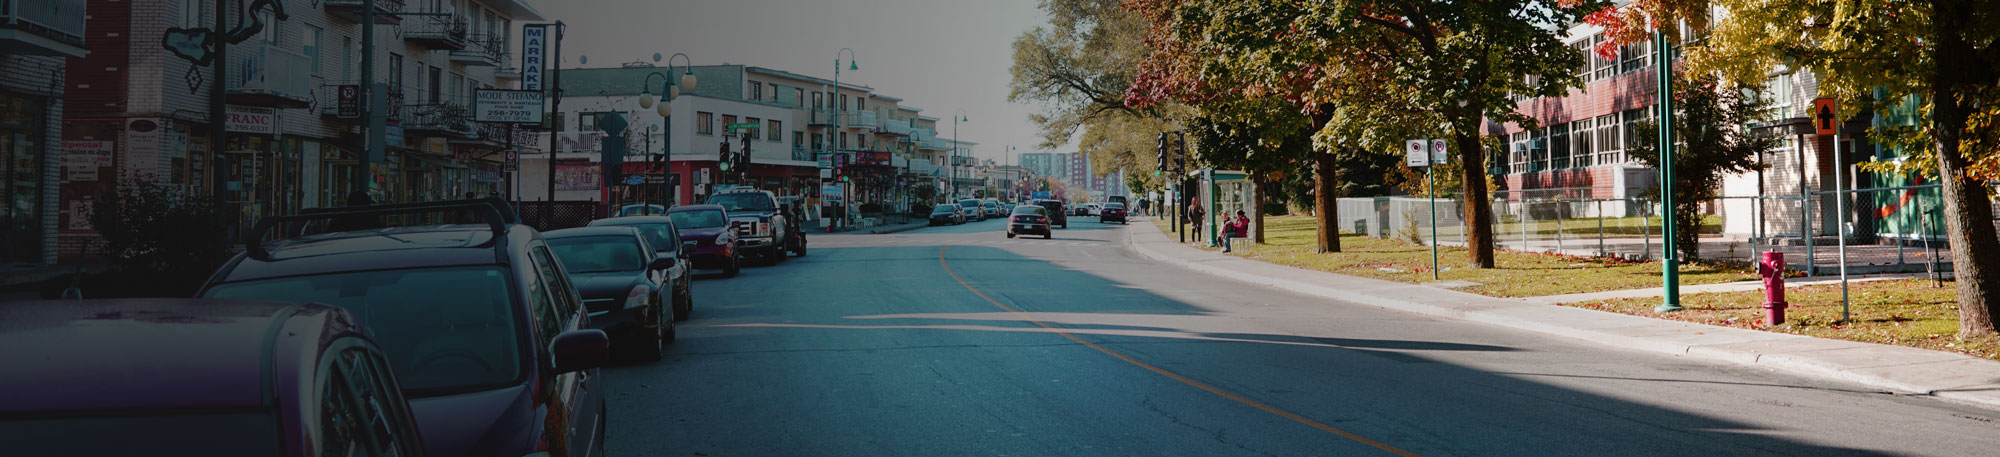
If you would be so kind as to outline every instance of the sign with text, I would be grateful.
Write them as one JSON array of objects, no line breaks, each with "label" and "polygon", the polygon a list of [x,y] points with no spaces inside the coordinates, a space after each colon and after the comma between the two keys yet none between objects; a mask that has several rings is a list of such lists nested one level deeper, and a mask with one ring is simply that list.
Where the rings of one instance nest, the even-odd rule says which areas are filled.
[{"label": "sign with text", "polygon": [[342,118],[354,118],[359,117],[360,95],[360,85],[356,84],[340,85],[337,88],[337,117]]},{"label": "sign with text", "polygon": [[1430,165],[1428,150],[1428,142],[1425,140],[1408,140],[1406,143],[1406,165],[1412,167],[1422,167]]},{"label": "sign with text", "polygon": [[165,125],[161,119],[135,119],[128,122],[126,132],[126,143],[123,172],[128,176],[155,181],[165,179],[164,175],[159,177],[160,149]]},{"label": "sign with text", "polygon": [[271,108],[228,105],[225,112],[225,126],[228,132],[260,134],[272,135],[276,133],[276,111]]},{"label": "sign with text", "polygon": [[479,89],[475,91],[475,122],[486,122],[528,124],[539,124],[543,122],[545,111],[543,104],[544,98],[542,92],[525,90]]},{"label": "sign with text", "polygon": [[112,152],[114,143],[110,141],[61,141],[64,156],[62,163],[67,182],[91,182],[99,180],[99,168],[112,166]]},{"label": "sign with text", "polygon": [[540,92],[544,90],[544,69],[546,65],[548,38],[548,26],[544,24],[530,24],[523,27],[522,76],[521,84],[524,90]]}]

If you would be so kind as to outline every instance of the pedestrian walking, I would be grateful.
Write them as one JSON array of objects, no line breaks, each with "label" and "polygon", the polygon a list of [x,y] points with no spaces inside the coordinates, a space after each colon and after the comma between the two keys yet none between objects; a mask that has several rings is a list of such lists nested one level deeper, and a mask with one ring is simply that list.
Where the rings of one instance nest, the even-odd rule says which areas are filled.
[{"label": "pedestrian walking", "polygon": [[1243,238],[1247,237],[1247,231],[1249,223],[1247,216],[1244,212],[1239,210],[1233,215],[1226,218],[1224,225],[1220,227],[1219,241],[1225,253],[1232,252],[1231,240],[1234,238]]},{"label": "pedestrian walking", "polygon": [[1198,233],[1202,230],[1203,224],[1203,219],[1206,215],[1205,211],[1198,201],[1190,204],[1188,208],[1187,217],[1194,232]]}]

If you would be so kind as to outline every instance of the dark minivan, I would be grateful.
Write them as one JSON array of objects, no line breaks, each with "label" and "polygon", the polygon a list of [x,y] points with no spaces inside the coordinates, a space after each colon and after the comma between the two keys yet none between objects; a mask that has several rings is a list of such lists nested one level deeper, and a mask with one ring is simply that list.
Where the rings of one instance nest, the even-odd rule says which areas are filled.
[{"label": "dark minivan", "polygon": [[1041,200],[1034,200],[1033,204],[1040,206],[1047,210],[1051,227],[1067,228],[1067,219],[1068,215],[1064,208],[1064,204],[1061,200],[1043,199]]},{"label": "dark minivan", "polygon": [[[604,331],[593,329],[571,278],[537,230],[521,224],[504,199],[487,199],[309,209],[296,216],[266,217],[252,230],[248,250],[229,261],[202,286],[200,297],[321,303],[342,308],[369,328],[397,376],[419,426],[427,455],[452,457],[519,457],[536,452],[579,457],[603,455],[604,398],[597,368],[609,356],[609,340]],[[347,220],[346,227],[381,226],[383,217],[410,219],[439,214],[469,213],[479,223],[376,228],[306,235],[330,220]],[[278,240],[262,242],[276,231]]]}]

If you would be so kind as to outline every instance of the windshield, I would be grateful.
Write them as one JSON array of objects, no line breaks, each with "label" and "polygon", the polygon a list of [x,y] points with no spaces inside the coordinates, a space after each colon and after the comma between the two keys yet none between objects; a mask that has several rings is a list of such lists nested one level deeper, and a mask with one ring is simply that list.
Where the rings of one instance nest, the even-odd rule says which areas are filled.
[{"label": "windshield", "polygon": [[963,200],[959,202],[959,206],[971,208],[979,206],[979,201],[975,200]]},{"label": "windshield", "polygon": [[404,390],[415,396],[472,390],[506,384],[518,378],[523,360],[519,350],[511,282],[502,268],[490,266],[373,271],[280,278],[221,284],[210,289],[205,297],[327,304],[344,308],[362,322],[393,365],[393,369]]},{"label": "windshield", "polygon": [[664,207],[657,205],[628,205],[621,208],[620,216],[645,215],[656,215],[665,212]]},{"label": "windshield", "polygon": [[[606,223],[594,223],[590,226],[615,226],[632,227],[636,229],[645,237],[648,244],[657,251],[674,251],[674,246],[678,246],[678,241],[672,231],[674,227],[679,225],[677,220],[675,223],[659,222],[650,222],[640,223],[619,221],[618,219],[599,220]],[[648,217],[646,220],[657,220]]]},{"label": "windshield", "polygon": [[[174,457],[281,455],[278,423],[269,413],[260,412],[178,414],[164,412],[151,415],[123,416],[92,416],[57,418],[28,418],[0,421],[0,442],[11,455],[36,456],[123,456]],[[117,439],[106,439],[107,433],[115,433]]]},{"label": "windshield", "polygon": [[750,211],[770,211],[775,209],[770,197],[760,193],[732,193],[730,194],[718,194],[709,199],[708,204],[721,205],[727,212]]},{"label": "windshield", "polygon": [[724,211],[709,211],[689,211],[670,213],[668,216],[679,229],[692,229],[720,227],[727,223]]},{"label": "windshield", "polygon": [[564,268],[571,274],[579,274],[641,271],[645,269],[645,259],[644,252],[636,238],[628,236],[581,236],[547,239],[548,244],[561,261]]}]

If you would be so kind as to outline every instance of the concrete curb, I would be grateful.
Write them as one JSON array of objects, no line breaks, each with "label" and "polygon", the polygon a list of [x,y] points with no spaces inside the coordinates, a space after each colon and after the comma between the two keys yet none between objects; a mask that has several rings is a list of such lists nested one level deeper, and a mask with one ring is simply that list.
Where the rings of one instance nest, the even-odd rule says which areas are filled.
[{"label": "concrete curb", "polygon": [[[1162,252],[1146,244],[1175,244],[1154,230],[1136,230],[1126,240],[1136,253],[1153,260],[1224,278],[1329,299],[1373,305],[1382,308],[1488,324],[1593,342],[1620,348],[1693,357],[1772,369],[1797,375],[1856,383],[1898,394],[1929,396],[2000,411],[2000,362],[1954,353],[1672,321],[1541,303],[1525,299],[1502,299],[1431,287],[1312,271],[1240,258],[1191,259]],[[1273,268],[1326,276],[1343,284],[1338,288],[1221,266],[1236,262],[1251,262]],[[1141,237],[1162,237],[1160,242],[1140,242]],[[1206,251],[1177,246],[1208,255]]]},{"label": "concrete curb", "polygon": [[871,230],[871,234],[890,234],[913,230],[921,228],[928,227],[928,223],[924,224],[919,224],[902,226],[879,230]]}]

